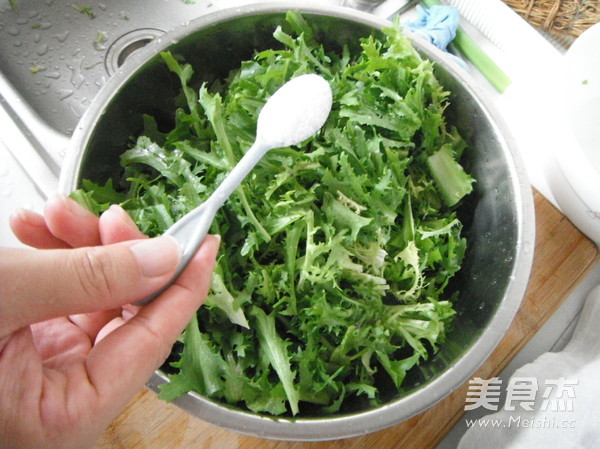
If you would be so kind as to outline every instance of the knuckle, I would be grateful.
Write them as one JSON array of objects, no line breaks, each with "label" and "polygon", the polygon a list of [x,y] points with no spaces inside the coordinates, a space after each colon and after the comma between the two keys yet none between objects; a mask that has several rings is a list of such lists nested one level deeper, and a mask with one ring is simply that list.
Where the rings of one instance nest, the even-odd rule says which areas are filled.
[{"label": "knuckle", "polygon": [[109,257],[107,253],[92,247],[85,250],[83,256],[75,259],[74,264],[75,264],[74,271],[76,274],[76,278],[82,291],[87,297],[100,300],[112,297],[113,293],[113,288],[112,281],[117,268],[114,261]]}]

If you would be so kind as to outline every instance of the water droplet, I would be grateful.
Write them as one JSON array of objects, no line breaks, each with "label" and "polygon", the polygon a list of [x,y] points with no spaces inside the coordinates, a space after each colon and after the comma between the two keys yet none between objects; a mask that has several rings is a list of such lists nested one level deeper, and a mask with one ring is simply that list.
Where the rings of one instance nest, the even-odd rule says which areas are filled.
[{"label": "water droplet", "polygon": [[47,44],[43,44],[39,46],[36,51],[39,56],[41,56],[45,55],[48,51],[48,46]]},{"label": "water droplet", "polygon": [[21,47],[23,45],[23,41],[19,39],[15,40],[13,42],[14,47]]},{"label": "water droplet", "polygon": [[16,36],[20,34],[20,30],[16,26],[12,25],[14,26],[9,26],[7,29],[8,34],[9,34],[12,36]]},{"label": "water droplet", "polygon": [[39,14],[39,12],[34,10],[33,10],[28,13],[28,18],[31,19],[36,18]]},{"label": "water droplet", "polygon": [[80,118],[82,115],[85,109],[85,107],[81,104],[75,101],[72,101],[69,103],[69,107],[71,111],[76,117]]},{"label": "water droplet", "polygon": [[28,20],[25,18],[20,18],[16,20],[16,24],[20,25],[24,25],[28,23]]},{"label": "water droplet", "polygon": [[102,10],[106,10],[107,8],[106,4],[102,3],[100,3],[99,5],[98,3],[98,8]]},{"label": "water droplet", "polygon": [[60,73],[57,71],[51,71],[53,72],[48,72],[46,75],[45,73],[45,77],[53,79],[59,79],[60,77]]},{"label": "water droplet", "polygon": [[48,22],[42,22],[40,25],[39,29],[46,30],[52,27],[52,24]]},{"label": "water droplet", "polygon": [[82,73],[82,69],[84,58],[80,58],[80,59],[73,61],[73,64],[67,64],[68,69],[72,71],[70,80],[72,85],[78,89],[84,84],[85,78]]},{"label": "water droplet", "polygon": [[39,43],[41,40],[41,33],[37,32],[35,32],[33,36],[33,39],[35,43]]},{"label": "water droplet", "polygon": [[54,36],[58,41],[62,43],[66,41],[68,39],[69,35],[69,31],[68,30]]},{"label": "water droplet", "polygon": [[64,89],[58,89],[56,92],[59,98],[59,100],[63,101],[70,97],[74,94],[74,91],[70,89],[66,89],[62,88]]}]

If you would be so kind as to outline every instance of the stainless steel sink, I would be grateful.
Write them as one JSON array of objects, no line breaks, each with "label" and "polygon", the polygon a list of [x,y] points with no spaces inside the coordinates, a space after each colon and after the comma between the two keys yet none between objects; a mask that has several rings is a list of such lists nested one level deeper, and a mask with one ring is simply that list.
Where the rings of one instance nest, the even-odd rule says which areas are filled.
[{"label": "stainless steel sink", "polygon": [[[205,0],[187,3],[183,0],[131,1],[108,0],[81,4],[63,0],[14,0],[12,4],[7,1],[0,2],[0,107],[0,123],[3,129],[0,137],[43,193],[53,191],[68,139],[84,112],[111,74],[134,52],[155,38],[193,18],[215,9],[212,2]],[[220,4],[233,3],[216,0]]]},{"label": "stainless steel sink", "polygon": [[93,2],[91,7],[78,6],[71,0],[15,0],[17,11],[5,4],[0,11],[0,67],[3,75],[47,124],[57,131],[67,135],[71,133],[82,114],[106,80],[130,54],[164,32],[214,8],[209,1],[202,0],[189,4],[181,0],[135,1],[106,0],[102,2]]},{"label": "stainless steel sink", "polygon": [[[80,118],[107,80],[129,56],[155,38],[200,16],[220,9],[254,2],[250,0],[170,0],[135,1],[111,0],[76,3],[71,0],[0,0],[0,140],[20,163],[44,196],[55,191],[57,179],[68,141]],[[403,5],[407,0],[320,0],[319,4],[328,3],[369,10],[381,4]]]}]

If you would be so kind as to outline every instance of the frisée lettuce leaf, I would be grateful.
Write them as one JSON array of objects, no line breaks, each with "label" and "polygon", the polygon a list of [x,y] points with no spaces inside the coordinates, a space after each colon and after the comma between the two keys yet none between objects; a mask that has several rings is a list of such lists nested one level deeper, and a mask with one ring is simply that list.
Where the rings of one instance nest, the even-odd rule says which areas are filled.
[{"label": "fris\u00e9e lettuce leaf", "polygon": [[316,34],[302,14],[291,12],[286,16],[292,32],[279,27],[273,31],[282,48],[261,51],[220,82],[193,89],[193,68],[175,54],[162,53],[165,64],[183,84],[173,128],[165,133],[151,116],[144,117],[145,131],[121,157],[123,173],[101,186],[88,181],[74,197],[98,214],[113,202],[121,203],[145,234],[157,235],[207,198],[254,141],[258,113],[270,95],[287,80],[305,73],[318,73],[330,83],[334,96],[333,112],[320,132],[299,146],[271,150],[218,212],[210,231],[223,237],[208,299],[185,330],[170,359],[170,382],[162,386],[160,397],[169,401],[189,391],[260,413],[297,415],[308,409],[310,414],[333,414],[352,402],[377,403],[390,385],[400,392],[407,373],[437,350],[451,326],[456,292],[447,286],[460,267],[467,247],[457,212],[474,181],[459,163],[467,144],[444,118],[449,96],[434,76],[433,63],[420,57],[404,34],[392,27],[360,41],[360,53],[330,51],[315,40]]}]

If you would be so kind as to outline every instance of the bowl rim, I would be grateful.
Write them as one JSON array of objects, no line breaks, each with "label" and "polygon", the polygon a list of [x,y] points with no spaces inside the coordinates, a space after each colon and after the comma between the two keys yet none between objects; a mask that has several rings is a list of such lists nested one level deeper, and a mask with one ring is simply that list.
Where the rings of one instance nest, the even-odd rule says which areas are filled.
[{"label": "bowl rim", "polygon": [[555,157],[562,172],[568,184],[576,193],[580,199],[589,210],[600,213],[600,170],[592,166],[588,156],[579,143],[572,128],[570,111],[576,106],[573,93],[576,92],[582,74],[577,71],[581,60],[585,65],[595,57],[600,67],[600,58],[593,52],[597,50],[597,45],[600,41],[600,22],[583,32],[580,37],[575,40],[564,56],[564,60],[562,77],[565,87],[562,97],[562,104],[567,110],[566,117],[567,123],[564,130],[564,141],[555,147]]},{"label": "bowl rim", "polygon": [[[189,393],[174,400],[174,404],[198,418],[223,428],[242,434],[269,439],[293,441],[321,441],[352,437],[381,430],[408,419],[428,409],[462,385],[488,358],[510,326],[524,295],[532,265],[535,239],[535,220],[532,190],[520,155],[506,126],[484,92],[463,68],[454,62],[451,57],[424,40],[408,33],[420,50],[424,50],[434,60],[442,61],[451,75],[464,82],[466,88],[500,131],[504,145],[511,157],[509,169],[512,175],[518,223],[517,245],[511,279],[501,304],[482,331],[480,336],[462,355],[451,369],[447,369],[430,382],[408,394],[381,406],[352,415],[314,418],[286,418],[265,416],[232,408],[194,393]],[[307,14],[324,15],[352,21],[378,29],[392,25],[389,20],[349,8],[294,0],[283,2],[262,2],[218,10],[199,17],[180,27],[170,31],[130,57],[120,69],[110,78],[82,117],[74,132],[60,177],[59,190],[67,195],[75,189],[83,152],[98,119],[109,104],[113,93],[118,91],[136,71],[160,51],[197,30],[244,15],[283,13],[289,10],[298,10]],[[164,373],[157,369],[147,384],[155,392],[167,379]]]}]

